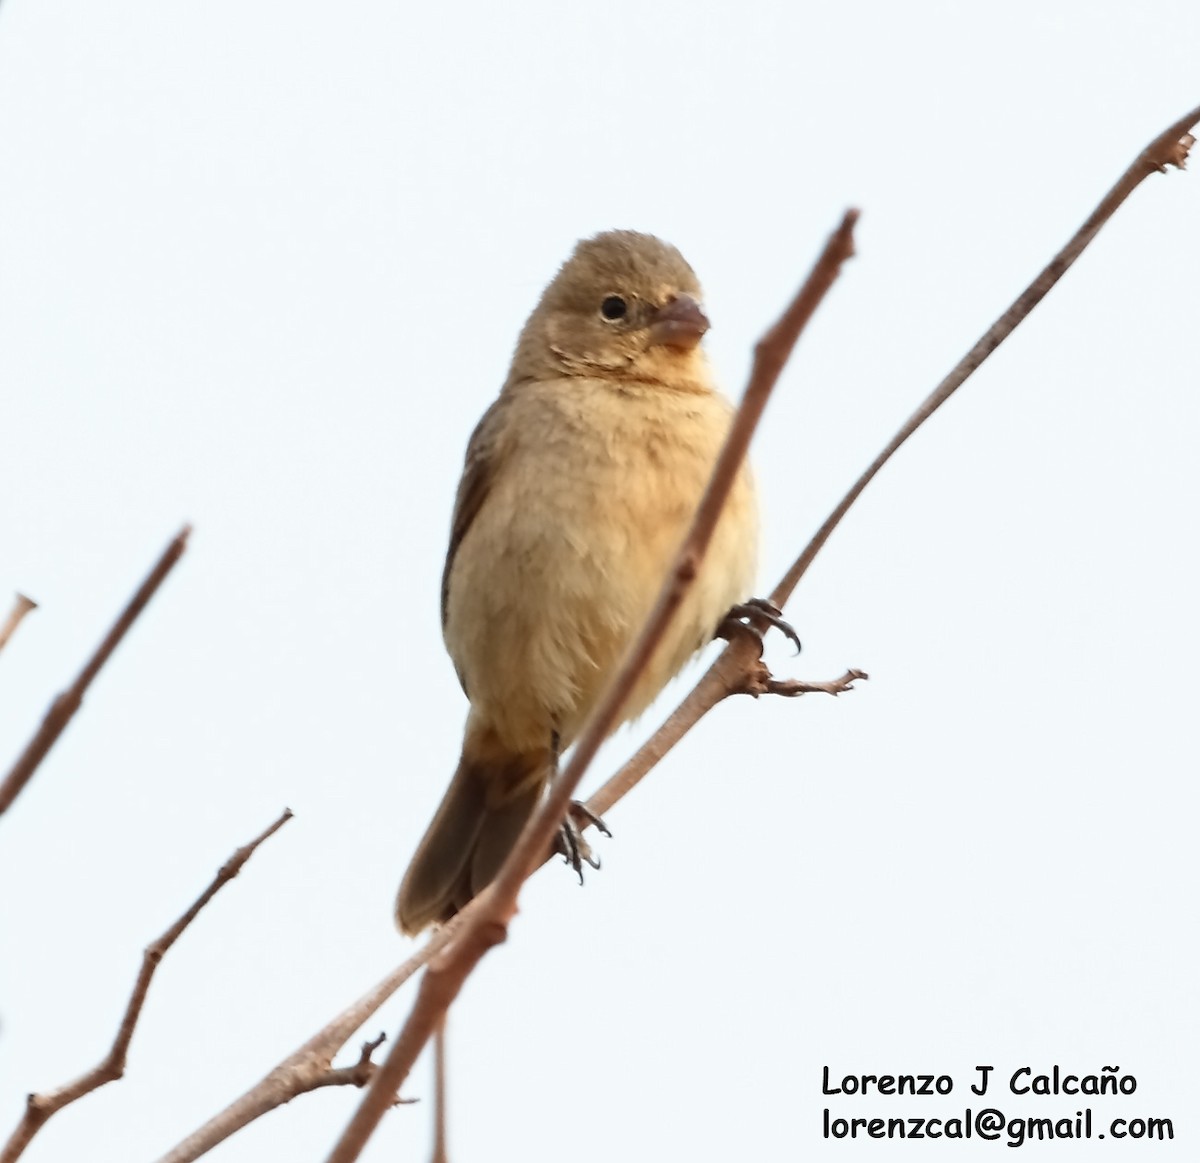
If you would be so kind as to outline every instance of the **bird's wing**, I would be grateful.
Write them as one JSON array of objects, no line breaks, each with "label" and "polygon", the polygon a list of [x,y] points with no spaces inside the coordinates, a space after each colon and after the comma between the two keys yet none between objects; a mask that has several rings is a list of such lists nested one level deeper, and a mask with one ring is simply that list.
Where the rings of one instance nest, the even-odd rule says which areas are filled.
[{"label": "bird's wing", "polygon": [[491,490],[499,460],[498,439],[501,427],[500,399],[486,411],[468,442],[463,473],[457,492],[449,544],[442,578],[441,593],[441,615],[443,631],[446,627],[450,579],[457,552],[463,539],[482,507]]}]

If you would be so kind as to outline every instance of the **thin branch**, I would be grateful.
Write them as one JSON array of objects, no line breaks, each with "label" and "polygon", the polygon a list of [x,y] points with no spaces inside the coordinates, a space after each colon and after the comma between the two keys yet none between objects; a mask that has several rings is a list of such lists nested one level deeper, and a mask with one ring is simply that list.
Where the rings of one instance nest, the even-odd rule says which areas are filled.
[{"label": "thin branch", "polygon": [[60,694],[51,705],[37,731],[0,785],[0,816],[8,809],[27,783],[82,703],[84,695],[93,680],[184,552],[191,529],[185,525],[164,551],[151,571],[126,606],[72,685]]},{"label": "thin branch", "polygon": [[459,916],[437,930],[427,943],[277,1065],[261,1080],[161,1157],[158,1163],[191,1163],[260,1117],[286,1104],[294,1097],[329,1084],[324,1081],[340,1069],[332,1066],[333,1058],[359,1028],[411,977],[420,969],[456,935],[471,910],[469,905]]},{"label": "thin branch", "polygon": [[12,607],[6,619],[0,627],[0,650],[2,650],[26,615],[37,607],[37,603],[21,593],[17,593]]},{"label": "thin branch", "polygon": [[768,694],[786,697],[796,697],[811,693],[821,693],[835,697],[852,689],[855,681],[866,681],[870,677],[860,669],[850,669],[837,679],[817,682],[796,679],[776,680],[764,668],[760,675],[755,676],[755,684],[747,688],[746,692],[756,697],[760,694]]},{"label": "thin branch", "polygon": [[654,607],[604,696],[585,722],[562,771],[556,776],[532,820],[518,839],[513,852],[493,882],[494,896],[505,905],[497,911],[496,920],[505,925],[516,910],[516,892],[548,852],[577,786],[600,747],[618,723],[627,697],[653,656],[673,616],[695,580],[727,498],[741,470],[752,437],[779,376],[805,325],[836,279],[844,262],[853,256],[853,229],[859,213],[850,209],[828,241],[813,270],[778,322],[757,344],[750,379],[690,529]]},{"label": "thin branch", "polygon": [[1169,165],[1184,168],[1189,149],[1196,139],[1187,131],[1200,121],[1199,106],[1168,127],[1141,152],[1063,248],[1055,256],[921,404],[840,501],[772,593],[771,601],[781,609],[847,511],[891,456],[929,419],[1030,313],[1072,265],[1124,201],[1151,173],[1164,172]]},{"label": "thin branch", "polygon": [[219,870],[213,880],[187,911],[156,940],[144,949],[142,963],[112,1045],[103,1060],[96,1066],[74,1081],[53,1091],[28,1096],[22,1119],[0,1153],[0,1163],[14,1163],[41,1127],[59,1110],[107,1083],[121,1078],[124,1074],[127,1052],[155,972],[164,955],[221,888],[236,876],[258,847],[283,826],[293,815],[286,808],[278,819],[249,843],[237,849]]},{"label": "thin branch", "polygon": [[350,1085],[361,1088],[367,1084],[373,1076],[377,1066],[372,1060],[372,1055],[386,1040],[386,1033],[382,1032],[375,1038],[367,1041],[362,1044],[358,1061],[350,1066],[331,1068],[304,1081],[303,1089],[297,1090],[293,1097],[319,1089],[343,1085]]},{"label": "thin branch", "polygon": [[759,341],[748,385],[691,526],[652,611],[603,697],[588,717],[566,763],[554,780],[494,881],[480,896],[480,909],[462,927],[455,941],[432,961],[422,979],[413,1010],[329,1158],[329,1163],[348,1163],[357,1158],[419,1054],[476,964],[489,949],[505,939],[522,883],[544,858],[576,788],[600,745],[619,720],[621,708],[653,654],[672,617],[694,581],[728,495],[740,471],[753,433],[771,392],[803,328],[853,252],[853,229],[858,212],[850,210],[829,240],[810,275],[778,323]]},{"label": "thin branch", "polygon": [[446,1065],[446,1015],[438,1025],[434,1037],[434,1140],[430,1163],[448,1163],[446,1102],[447,1098]]}]

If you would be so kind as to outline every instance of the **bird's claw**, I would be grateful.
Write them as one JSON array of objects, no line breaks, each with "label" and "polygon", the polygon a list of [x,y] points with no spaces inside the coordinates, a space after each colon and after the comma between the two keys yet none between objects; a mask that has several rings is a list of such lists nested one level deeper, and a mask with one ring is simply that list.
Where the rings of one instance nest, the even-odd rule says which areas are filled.
[{"label": "bird's claw", "polygon": [[578,875],[580,884],[584,884],[583,863],[587,864],[594,869],[600,869],[600,861],[594,854],[587,842],[570,822],[565,821],[560,827],[556,848],[563,856],[564,860]]},{"label": "bird's claw", "polygon": [[760,619],[777,629],[795,644],[797,654],[801,653],[802,645],[795,629],[782,616],[782,611],[767,599],[751,598],[732,607],[726,615],[717,631],[717,636],[730,640],[734,634],[750,632],[762,639],[753,623],[753,619]]},{"label": "bird's claw", "polygon": [[[606,837],[611,838],[612,834],[602,817],[595,813],[584,803],[580,801],[570,801],[569,812],[579,830],[589,825],[596,827],[599,832]],[[579,824],[580,819],[583,823]]]},{"label": "bird's claw", "polygon": [[582,867],[585,863],[595,870],[599,870],[601,866],[600,860],[582,834],[582,828],[592,824],[605,836],[611,837],[611,833],[602,818],[578,801],[571,801],[567,817],[560,827],[556,848],[579,877],[580,885],[584,883]]}]

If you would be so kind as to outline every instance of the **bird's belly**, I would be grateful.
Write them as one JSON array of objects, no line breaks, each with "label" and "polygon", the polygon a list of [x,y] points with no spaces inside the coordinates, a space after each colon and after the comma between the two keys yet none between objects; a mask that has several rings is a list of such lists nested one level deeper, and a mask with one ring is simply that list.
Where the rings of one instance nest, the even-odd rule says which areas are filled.
[{"label": "bird's belly", "polygon": [[[553,447],[539,449],[537,474],[514,472],[501,482],[460,546],[449,596],[447,641],[476,714],[490,725],[503,745],[517,751],[545,745],[552,731],[568,746],[612,676],[651,607],[698,503],[724,430],[724,417],[713,431],[663,450],[635,441],[609,441],[601,448],[579,450],[578,438],[557,465]],[[694,652],[710,639],[726,609],[749,594],[755,562],[756,517],[749,475],[744,473],[734,490],[703,565],[655,655],[626,701],[621,720],[639,715]]]}]

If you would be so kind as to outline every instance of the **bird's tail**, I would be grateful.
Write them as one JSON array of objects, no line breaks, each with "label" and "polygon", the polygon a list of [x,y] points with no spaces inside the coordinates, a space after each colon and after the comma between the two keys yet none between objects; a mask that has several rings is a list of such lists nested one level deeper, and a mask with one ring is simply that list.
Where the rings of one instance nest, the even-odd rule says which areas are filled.
[{"label": "bird's tail", "polygon": [[396,920],[402,932],[413,936],[431,923],[449,920],[495,877],[537,804],[551,771],[551,756],[547,749],[513,756],[471,746],[470,736],[450,785],[403,878],[396,901]]}]

